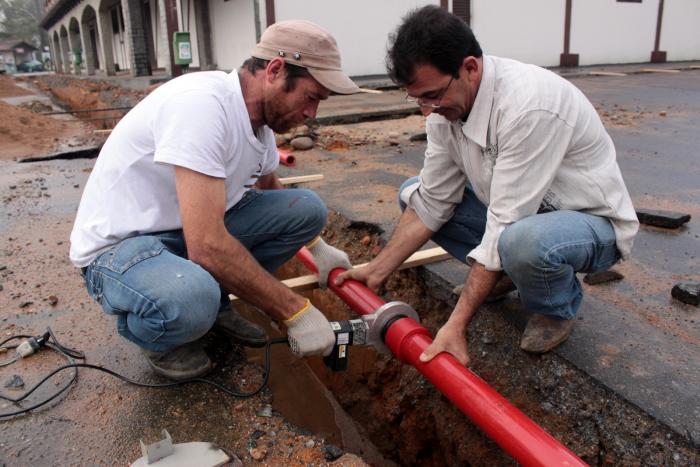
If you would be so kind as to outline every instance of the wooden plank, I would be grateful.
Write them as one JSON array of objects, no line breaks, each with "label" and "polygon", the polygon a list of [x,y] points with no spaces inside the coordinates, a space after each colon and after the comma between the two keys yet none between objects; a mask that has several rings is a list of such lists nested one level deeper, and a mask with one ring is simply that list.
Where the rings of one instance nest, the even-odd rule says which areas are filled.
[{"label": "wooden plank", "polygon": [[305,183],[315,181],[324,180],[324,174],[310,174],[312,175],[296,176],[292,177],[280,178],[279,180],[282,185],[287,185],[301,183]]},{"label": "wooden plank", "polygon": [[97,129],[99,130],[94,130],[93,133],[98,134],[108,134],[112,132],[112,129]]},{"label": "wooden plank", "polygon": [[[437,247],[416,252],[404,261],[396,270],[401,270],[441,261],[452,257],[442,247]],[[311,290],[318,288],[318,279],[315,273],[281,281],[289,288],[297,292]],[[369,263],[364,263],[353,266],[354,269],[366,266]],[[229,296],[232,302],[239,300],[235,295],[231,294]]]},{"label": "wooden plank", "polygon": [[593,71],[589,72],[589,75],[596,76],[619,76],[617,77],[629,76],[625,73],[613,72],[599,71]]},{"label": "wooden plank", "polygon": [[673,69],[653,68],[645,68],[640,71],[652,73],[656,72],[661,73],[680,73],[680,70]]},{"label": "wooden plank", "polygon": [[[397,268],[399,270],[410,268],[441,261],[452,258],[450,254],[440,247],[436,247],[434,248],[428,249],[416,252],[412,255]],[[364,266],[363,265],[354,266],[356,267]]]}]

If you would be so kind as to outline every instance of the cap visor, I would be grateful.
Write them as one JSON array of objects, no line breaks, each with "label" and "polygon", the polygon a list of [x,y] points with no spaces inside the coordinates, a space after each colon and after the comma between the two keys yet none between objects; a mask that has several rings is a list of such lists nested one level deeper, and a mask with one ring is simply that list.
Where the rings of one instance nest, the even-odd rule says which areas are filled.
[{"label": "cap visor", "polygon": [[306,68],[312,77],[322,85],[331,91],[338,94],[352,94],[361,92],[360,88],[341,71],[333,70],[321,70],[313,68]]}]

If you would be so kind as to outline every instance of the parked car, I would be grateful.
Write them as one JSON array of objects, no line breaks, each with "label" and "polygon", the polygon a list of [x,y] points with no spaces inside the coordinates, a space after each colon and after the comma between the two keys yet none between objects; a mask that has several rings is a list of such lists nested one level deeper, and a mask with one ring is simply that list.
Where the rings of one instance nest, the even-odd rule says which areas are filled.
[{"label": "parked car", "polygon": [[35,60],[31,60],[20,63],[17,67],[17,72],[32,72],[45,71],[43,64],[39,61]]}]

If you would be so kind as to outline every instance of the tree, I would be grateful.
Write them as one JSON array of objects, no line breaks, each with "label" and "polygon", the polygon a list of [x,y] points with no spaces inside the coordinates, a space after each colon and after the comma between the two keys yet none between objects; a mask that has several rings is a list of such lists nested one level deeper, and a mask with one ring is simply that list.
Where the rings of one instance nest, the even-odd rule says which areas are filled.
[{"label": "tree", "polygon": [[19,39],[36,45],[40,45],[41,30],[39,23],[42,13],[38,11],[34,0],[0,0],[0,37],[7,39]]}]

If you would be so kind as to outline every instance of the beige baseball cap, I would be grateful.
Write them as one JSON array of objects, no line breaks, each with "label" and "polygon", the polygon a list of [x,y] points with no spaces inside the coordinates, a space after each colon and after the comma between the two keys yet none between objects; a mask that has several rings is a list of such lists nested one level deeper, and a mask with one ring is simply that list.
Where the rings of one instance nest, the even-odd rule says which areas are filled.
[{"label": "beige baseball cap", "polygon": [[254,57],[266,60],[282,57],[287,63],[306,68],[311,76],[327,89],[338,94],[351,94],[361,92],[355,83],[343,73],[341,66],[341,60],[336,41],[329,32],[312,22],[301,20],[289,20],[275,23],[266,29],[251,54]]}]

